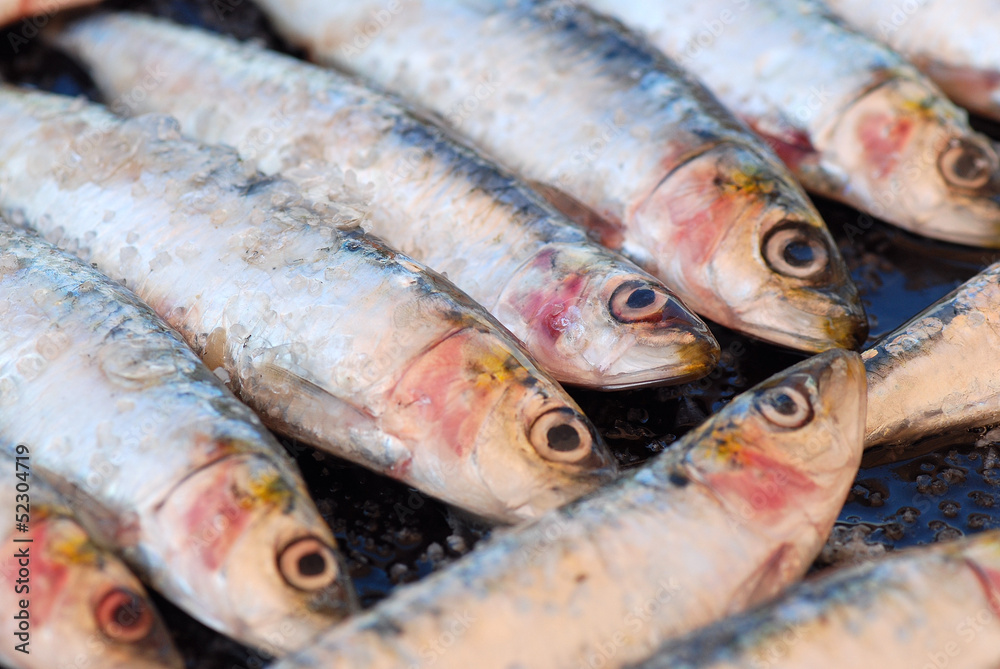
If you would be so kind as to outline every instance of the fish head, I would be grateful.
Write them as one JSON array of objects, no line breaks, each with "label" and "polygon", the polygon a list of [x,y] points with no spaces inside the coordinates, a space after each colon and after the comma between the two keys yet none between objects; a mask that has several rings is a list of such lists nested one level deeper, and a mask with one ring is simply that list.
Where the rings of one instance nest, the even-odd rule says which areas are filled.
[{"label": "fish head", "polygon": [[517,522],[567,502],[610,480],[616,470],[614,458],[577,405],[556,382],[535,367],[519,347],[494,326],[466,322],[466,326],[449,334],[411,363],[397,382],[390,398],[396,409],[385,416],[383,428],[405,443],[413,458],[406,466],[410,471],[393,473],[403,479],[419,479],[424,490],[447,489],[449,498],[465,508],[496,522]]},{"label": "fish head", "polygon": [[[183,479],[157,507],[157,526],[184,529],[167,533],[150,527],[150,532],[162,537],[179,537],[179,543],[162,547],[167,571],[186,584],[186,590],[200,593],[198,610],[204,610],[204,601],[214,601],[215,610],[204,612],[205,620],[247,644],[275,655],[296,650],[316,634],[352,613],[357,604],[333,536],[303,488],[283,465],[264,455],[241,453],[217,458]],[[162,582],[163,574],[153,578]]]},{"label": "fish head", "polygon": [[859,354],[835,349],[806,360],[774,376],[735,398],[718,416],[700,427],[692,439],[693,447],[686,457],[694,471],[733,514],[738,523],[751,524],[762,532],[801,532],[804,518],[817,529],[812,539],[822,543],[839,510],[859,467],[863,446],[866,404],[866,376]]},{"label": "fish head", "polygon": [[838,122],[832,134],[832,159],[847,173],[844,193],[865,201],[873,214],[920,235],[973,246],[1000,247],[1000,158],[990,140],[970,129],[964,111],[957,108],[929,83],[905,78],[892,78],[873,88],[853,103]]},{"label": "fish head", "polygon": [[[0,569],[9,591],[14,594],[20,568],[16,554],[19,549],[29,554],[26,570],[30,572],[30,590],[20,595],[31,604],[28,609],[31,638],[30,653],[43,666],[79,666],[82,660],[89,665],[121,669],[181,668],[184,664],[164,624],[140,582],[118,558],[95,545],[76,521],[33,504],[30,534],[31,543],[15,543]],[[6,627],[17,631],[18,621],[14,620],[15,611],[10,611]]]},{"label": "fish head", "polygon": [[606,389],[614,389],[692,380],[707,374],[719,360],[719,346],[705,324],[657,279],[610,252],[576,244],[549,244],[525,263],[507,285],[499,299],[497,315],[504,322],[510,324],[542,368],[564,383]]},{"label": "fish head", "polygon": [[736,143],[722,143],[704,150],[674,169],[636,213],[640,229],[669,231],[669,237],[652,246],[662,248],[661,257],[654,260],[667,284],[674,288],[696,312],[730,328],[776,344],[816,353],[833,347],[856,348],[866,339],[868,326],[859,295],[833,239],[815,208],[782,166],[753,149]]}]

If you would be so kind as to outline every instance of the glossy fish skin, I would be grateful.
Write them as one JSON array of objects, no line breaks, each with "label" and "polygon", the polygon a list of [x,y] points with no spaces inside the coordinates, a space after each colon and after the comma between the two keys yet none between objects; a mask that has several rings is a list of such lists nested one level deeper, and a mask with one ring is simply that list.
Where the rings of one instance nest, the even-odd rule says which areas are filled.
[{"label": "glossy fish skin", "polygon": [[668,644],[651,661],[631,666],[635,669],[729,669],[737,667],[783,669],[838,669],[857,665],[896,669],[946,666],[952,669],[989,669],[1000,664],[1000,534],[993,530],[967,539],[906,550],[883,559],[833,573],[794,587],[772,604],[722,622]]},{"label": "glossy fish skin", "polygon": [[830,351],[796,365],[741,395],[664,454],[603,489],[527,524],[494,535],[465,558],[417,583],[399,589],[363,615],[318,638],[313,646],[276,664],[275,669],[342,666],[360,669],[399,667],[562,669],[589,666],[589,658],[600,652],[608,669],[644,659],[663,641],[763,601],[801,576],[822,546],[854,478],[861,457],[865,404],[864,369],[856,352]]},{"label": "glossy fish skin", "polygon": [[943,0],[925,0],[907,5],[863,2],[856,0],[826,0],[827,6],[851,25],[877,40],[884,42],[905,56],[931,78],[955,102],[978,114],[1000,120],[1000,47],[995,39],[1000,23],[1000,4],[994,0],[965,0],[958,2]]},{"label": "glossy fish skin", "polygon": [[342,181],[348,169],[365,185],[366,227],[401,251],[442,272],[484,306],[518,337],[541,367],[565,383],[609,389],[689,380],[707,374],[719,358],[718,346],[705,326],[655,278],[599,245],[537,198],[529,189],[386,98],[356,84],[338,73],[269,51],[163,21],[125,14],[83,20],[58,40],[87,64],[110,100],[120,100],[155,71],[159,79],[128,112],[166,112],[179,120],[183,129],[203,141],[236,146],[243,157],[255,159],[266,174],[280,173],[304,188],[315,202],[329,198],[328,184]]},{"label": "glossy fish skin", "polygon": [[700,78],[734,112],[766,139],[809,191],[844,202],[920,235],[973,246],[1000,247],[1000,160],[990,141],[970,128],[965,111],[952,104],[930,80],[890,48],[848,29],[831,17],[825,6],[814,0],[672,0],[668,2],[587,0],[590,6],[609,13],[648,36],[652,43]]},{"label": "glossy fish skin", "polygon": [[863,352],[869,383],[869,403],[866,444],[870,446],[881,444],[909,444],[921,438],[994,423],[1000,418],[1000,371],[996,367],[994,352],[1000,348],[1000,264],[995,263],[891,333],[885,336]]},{"label": "glossy fish skin", "polygon": [[696,312],[729,327],[778,344],[811,351],[858,346],[868,331],[863,309],[838,250],[814,207],[767,146],[729,115],[704,89],[619,27],[572,3],[441,0],[402,4],[362,49],[353,45],[357,34],[385,8],[381,1],[339,2],[260,0],[259,4],[289,40],[306,48],[315,59],[357,73],[433,112],[446,124],[547,195],[560,209],[592,228],[605,245],[622,252],[659,278]]},{"label": "glossy fish skin", "polygon": [[[41,479],[30,471],[30,448],[22,451],[21,467],[16,468],[13,457],[0,456],[4,474],[0,479],[0,498],[8,518],[23,514],[14,504],[24,501],[29,509],[28,532],[20,533],[11,522],[3,536],[4,555],[0,562],[0,603],[5,613],[1,630],[6,642],[0,645],[0,660],[11,669],[47,669],[74,666],[100,666],[109,669],[182,669],[183,661],[142,584],[115,555],[94,543],[66,503]],[[24,641],[17,634],[21,599],[28,601],[28,654],[14,649]],[[20,575],[20,556],[27,552],[28,581]],[[13,445],[3,450],[17,453]],[[28,475],[15,479],[15,472]]]},{"label": "glossy fish skin", "polygon": [[340,201],[312,206],[289,181],[262,176],[229,150],[182,139],[174,119],[155,115],[125,121],[101,108],[58,96],[0,88],[0,119],[18,130],[0,138],[0,208],[25,220],[51,239],[124,282],[166,319],[271,427],[406,482],[434,496],[497,522],[517,522],[593,489],[614,475],[614,460],[571,398],[526,357],[514,340],[488,314],[445,280],[355,229],[340,231],[329,224],[347,220]]},{"label": "glossy fish skin", "polygon": [[[304,643],[310,636],[346,616],[354,600],[331,533],[315,507],[293,462],[252,412],[227,391],[171,329],[131,293],[87,265],[44,242],[4,227],[0,232],[0,437],[10,453],[18,442],[30,446],[32,471],[43,475],[61,490],[98,542],[114,548],[150,584],[201,622],[246,643],[280,654]],[[312,576],[285,556],[302,554],[319,570]]]}]

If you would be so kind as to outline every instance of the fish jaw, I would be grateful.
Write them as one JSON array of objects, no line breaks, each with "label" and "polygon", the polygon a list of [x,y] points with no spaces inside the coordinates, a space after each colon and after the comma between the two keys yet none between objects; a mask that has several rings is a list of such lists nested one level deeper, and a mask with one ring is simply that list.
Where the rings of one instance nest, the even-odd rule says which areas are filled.
[{"label": "fish jaw", "polygon": [[[33,504],[32,524],[28,536],[32,543],[11,544],[15,549],[27,547],[32,579],[30,586],[32,644],[30,648],[33,666],[68,666],[90,661],[115,669],[182,668],[183,661],[141,583],[117,558],[95,545],[75,521],[44,506]],[[15,590],[19,567],[13,548],[0,567],[5,592],[11,593],[11,616],[17,608]],[[5,630],[17,628],[15,623],[5,625]],[[5,647],[0,657],[8,655]]]},{"label": "fish jaw", "polygon": [[910,444],[922,438],[990,424],[1000,420],[1000,377],[991,354],[977,355],[971,352],[993,352],[1000,346],[1000,263],[995,263],[978,275],[868,348],[862,355],[868,373],[869,393],[866,446]]},{"label": "fish jaw", "polygon": [[836,347],[856,349],[867,335],[867,321],[861,301],[844,262],[827,228],[800,188],[785,178],[781,166],[738,144],[723,143],[693,156],[663,180],[633,215],[638,243],[652,250],[650,269],[675,290],[696,312],[726,326],[775,344],[812,352]]},{"label": "fish jaw", "polygon": [[990,141],[969,129],[964,112],[947,101],[939,91],[928,84],[905,78],[893,78],[869,90],[850,106],[830,132],[829,146],[823,149],[830,162],[839,165],[849,176],[841,192],[834,196],[916,234],[955,243],[992,248],[1000,248],[1000,159]]},{"label": "fish jaw", "polygon": [[387,400],[395,408],[383,417],[383,428],[407,446],[413,458],[395,473],[401,480],[420,479],[428,492],[449,489],[449,498],[495,522],[514,523],[547,509],[557,507],[600,486],[615,475],[615,460],[576,403],[552,380],[532,365],[526,356],[489,331],[472,324],[445,337],[412,362],[399,377]]},{"label": "fish jaw", "polygon": [[687,381],[707,374],[718,361],[719,346],[705,324],[657,279],[584,246],[551,243],[532,257],[517,271],[500,296],[496,312],[503,322],[516,323],[525,338],[523,342],[543,368],[561,382],[586,387],[612,389]]},{"label": "fish jaw", "polygon": [[737,419],[713,429],[709,424],[695,432],[691,439],[696,445],[685,457],[688,474],[708,485],[738,525],[751,523],[782,547],[781,568],[793,567],[804,573],[827,537],[858,470],[862,456],[866,406],[866,377],[859,354],[834,348],[802,362],[769,379],[735,399],[728,409],[734,411]]},{"label": "fish jaw", "polygon": [[[282,474],[279,468],[262,456],[232,455],[213,461],[182,480],[155,508],[155,526],[143,529],[148,543],[155,543],[163,534],[156,526],[178,525],[185,528],[183,544],[162,546],[160,553],[169,556],[159,568],[173,571],[172,580],[185,582],[190,591],[215,593],[216,611],[205,611],[205,619],[241,641],[276,655],[300,649],[311,637],[352,613],[357,603],[332,534],[308,503],[307,493]],[[184,599],[184,593],[169,593],[176,599]],[[155,583],[161,575],[152,574]]]}]

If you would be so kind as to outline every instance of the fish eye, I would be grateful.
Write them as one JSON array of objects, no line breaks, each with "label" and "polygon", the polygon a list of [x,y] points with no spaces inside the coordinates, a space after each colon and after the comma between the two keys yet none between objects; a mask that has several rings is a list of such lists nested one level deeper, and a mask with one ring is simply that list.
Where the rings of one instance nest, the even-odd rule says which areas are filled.
[{"label": "fish eye", "polygon": [[622,323],[651,322],[658,322],[669,316],[666,312],[669,308],[672,296],[662,287],[644,280],[628,280],[620,284],[614,291],[609,299],[608,308],[613,318]]},{"label": "fish eye", "polygon": [[814,278],[823,273],[828,267],[830,255],[826,242],[819,231],[808,225],[789,221],[778,225],[767,234],[763,242],[764,257],[769,266],[780,274],[794,278],[805,279]]},{"label": "fish eye", "polygon": [[133,643],[146,638],[152,629],[155,621],[151,608],[145,598],[125,588],[114,588],[105,595],[96,606],[95,616],[98,627],[107,637],[116,641],[127,643]]},{"label": "fish eye", "polygon": [[294,588],[304,591],[314,591],[328,587],[336,581],[339,572],[333,548],[315,537],[304,537],[294,541],[284,548],[278,558],[279,571],[286,582]]},{"label": "fish eye", "polygon": [[543,459],[556,462],[571,463],[578,463],[588,457],[592,453],[593,439],[590,430],[575,411],[567,408],[557,408],[540,415],[531,426],[529,436],[532,445]]},{"label": "fish eye", "polygon": [[945,180],[948,184],[957,188],[969,190],[978,190],[989,184],[998,168],[997,156],[988,148],[967,139],[956,139],[951,141],[939,157],[938,164],[939,170]]},{"label": "fish eye", "polygon": [[771,423],[781,428],[799,428],[808,423],[813,417],[813,411],[811,403],[807,395],[802,391],[785,385],[767,389],[757,398],[757,406],[762,415]]}]

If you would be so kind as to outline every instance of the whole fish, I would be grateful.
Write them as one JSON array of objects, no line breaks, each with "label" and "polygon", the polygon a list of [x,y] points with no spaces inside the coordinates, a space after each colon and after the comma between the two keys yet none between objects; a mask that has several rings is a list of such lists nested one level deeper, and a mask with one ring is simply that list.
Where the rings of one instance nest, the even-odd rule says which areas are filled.
[{"label": "whole fish", "polygon": [[0,139],[0,208],[129,286],[169,322],[203,358],[271,427],[402,481],[471,512],[496,521],[515,522],[591,490],[614,475],[614,460],[592,427],[563,389],[533,365],[507,331],[449,282],[355,229],[331,228],[331,221],[350,222],[351,199],[312,206],[290,182],[261,175],[229,149],[207,146],[180,137],[176,120],[157,115],[124,121],[98,106],[56,95],[0,88],[0,119],[11,130]]},{"label": "whole fish", "polygon": [[61,490],[98,542],[115,548],[146,581],[198,620],[245,643],[279,653],[293,649],[349,613],[354,599],[330,531],[312,502],[292,460],[248,408],[237,400],[167,325],[130,292],[87,265],[38,238],[21,235],[3,224],[0,230],[0,443],[11,456],[23,455],[15,445],[24,444],[30,452],[29,466]]},{"label": "whole fish", "polygon": [[944,0],[913,0],[901,3],[871,3],[854,0],[826,0],[827,6],[851,25],[877,40],[884,42],[905,56],[933,80],[952,100],[976,113],[1000,120],[1000,48],[994,39],[1000,26],[1000,4],[995,0],[963,0],[959,2],[948,2]]},{"label": "whole fish", "polygon": [[[84,60],[118,110],[169,113],[201,141],[232,145],[269,175],[280,172],[318,202],[328,199],[330,183],[342,183],[345,171],[372,188],[365,193],[370,208],[365,226],[395,247],[439,271],[485,306],[523,342],[540,366],[563,382],[605,389],[690,380],[708,373],[719,357],[718,346],[704,325],[655,278],[594,242],[535,196],[529,189],[386,98],[351,82],[343,75],[256,47],[162,21],[124,14],[95,18],[76,25],[60,40]],[[152,71],[158,79],[134,104],[128,96]]]},{"label": "whole fish", "polygon": [[966,113],[950,102],[931,81],[898,54],[882,44],[850,30],[830,17],[828,9],[814,0],[622,0],[586,0],[589,5],[646,34],[653,43],[703,80],[721,100],[769,142],[809,191],[841,201],[920,235],[970,245],[1000,248],[1000,159],[988,139],[970,129]]},{"label": "whole fish", "polygon": [[41,479],[32,473],[30,447],[20,444],[9,450],[19,458],[0,456],[0,497],[5,519],[23,518],[23,526],[5,523],[3,557],[0,561],[0,605],[4,608],[0,660],[11,669],[43,669],[94,666],[116,669],[183,668],[183,662],[153,604],[149,600],[142,584],[116,556],[93,542],[68,505]]},{"label": "whole fish", "polygon": [[862,354],[867,370],[869,393],[866,442],[868,446],[883,444],[909,444],[921,438],[994,423],[1000,420],[1000,373],[994,353],[1000,345],[1000,264],[995,263],[891,333],[884,336]]},{"label": "whole fish", "polygon": [[864,370],[857,353],[833,350],[794,366],[741,395],[666,452],[638,470],[591,495],[526,524],[495,535],[463,559],[417,583],[399,589],[366,613],[317,638],[315,645],[276,664],[275,669],[342,667],[365,669],[396,667],[560,669],[586,667],[596,655],[607,669],[644,659],[664,641],[771,597],[805,572],[824,542],[854,478],[861,457],[865,404]]},{"label": "whole fish", "polygon": [[[607,246],[621,251],[666,283],[693,310],[717,322],[771,342],[812,351],[859,345],[868,328],[857,293],[831,236],[811,203],[766,145],[730,116],[702,87],[615,25],[582,8],[555,1],[445,0],[394,3],[390,10],[382,0],[339,2],[262,0],[258,3],[292,42],[303,46],[317,59],[360,74],[434,112],[441,121],[540,189],[565,212],[591,227]],[[90,63],[100,59],[96,45]]]},{"label": "whole fish", "polygon": [[884,559],[835,572],[795,587],[772,604],[724,621],[682,639],[667,643],[653,660],[636,665],[632,669],[726,669],[735,667],[781,669],[840,669],[851,666],[879,667],[883,669],[994,669],[1000,663],[1000,535],[994,530],[960,541],[910,549]]}]

